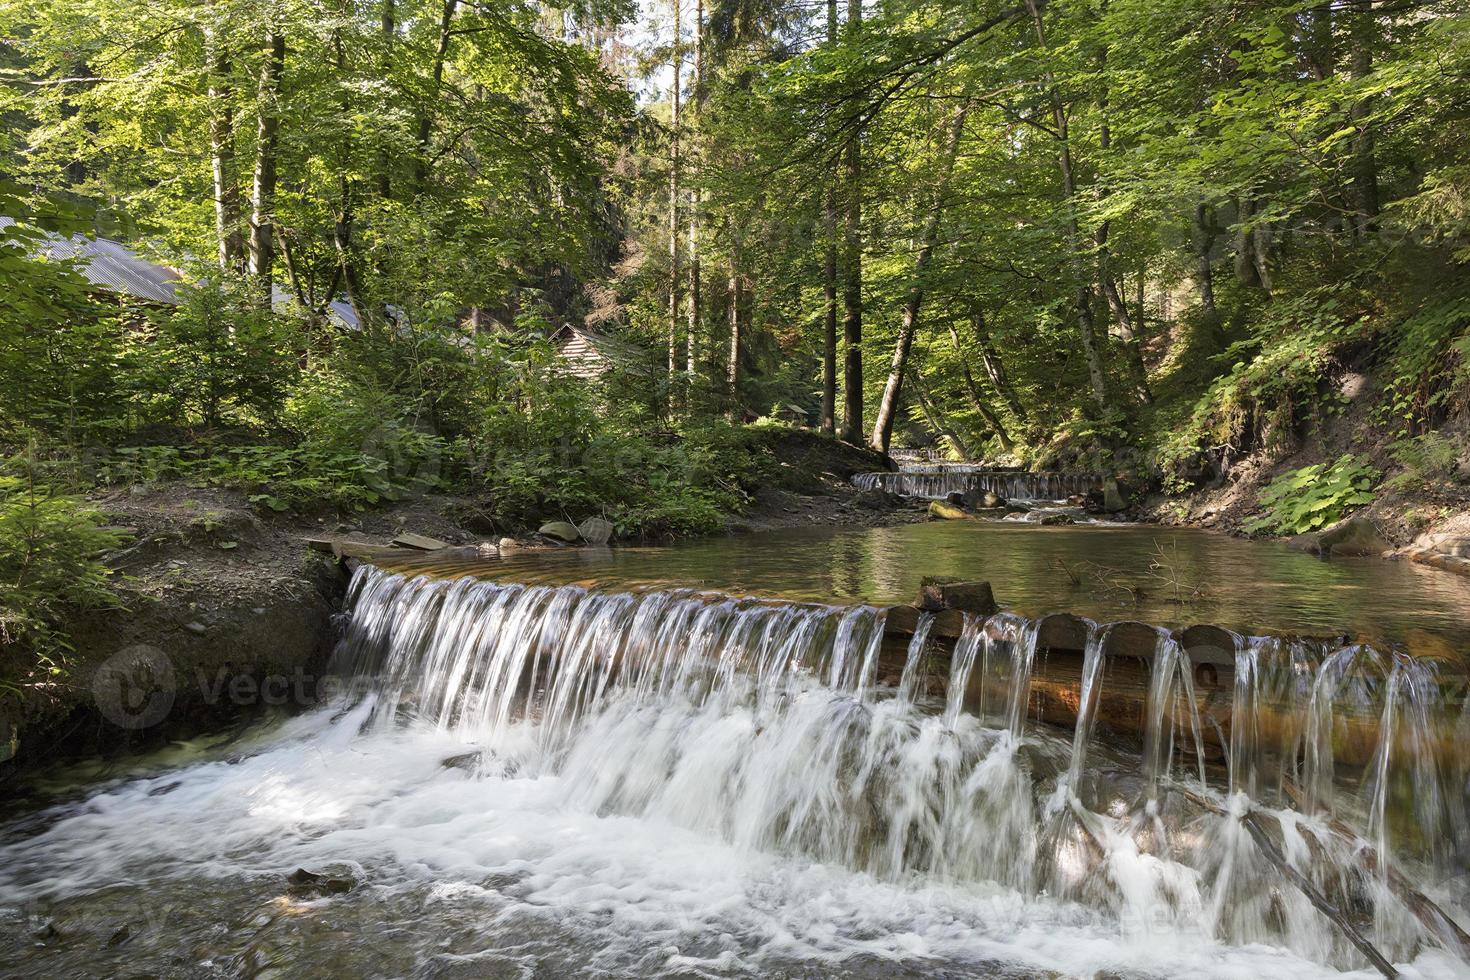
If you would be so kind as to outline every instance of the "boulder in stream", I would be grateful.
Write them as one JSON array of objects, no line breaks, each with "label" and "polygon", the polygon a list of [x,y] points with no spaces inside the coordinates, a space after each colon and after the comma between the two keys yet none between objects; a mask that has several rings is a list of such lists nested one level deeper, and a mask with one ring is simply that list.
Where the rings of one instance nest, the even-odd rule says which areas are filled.
[{"label": "boulder in stream", "polygon": [[594,516],[586,519],[576,526],[576,530],[582,539],[593,545],[606,545],[612,537],[615,525],[603,518]]},{"label": "boulder in stream", "polygon": [[538,533],[547,538],[567,543],[574,543],[581,540],[581,535],[576,526],[566,521],[552,521],[544,524],[538,529]]},{"label": "boulder in stream", "polygon": [[934,500],[929,503],[927,512],[930,519],[953,520],[964,520],[970,517],[963,509],[945,501]]},{"label": "boulder in stream", "polygon": [[935,612],[945,609],[955,609],[984,616],[994,615],[998,610],[989,581],[963,581],[948,577],[926,576],[922,579],[920,593],[915,605],[922,610]]},{"label": "boulder in stream", "polygon": [[1288,545],[1294,549],[1321,556],[1376,556],[1393,549],[1393,545],[1386,539],[1372,520],[1362,515],[1348,518],[1320,531],[1299,535],[1289,540]]}]

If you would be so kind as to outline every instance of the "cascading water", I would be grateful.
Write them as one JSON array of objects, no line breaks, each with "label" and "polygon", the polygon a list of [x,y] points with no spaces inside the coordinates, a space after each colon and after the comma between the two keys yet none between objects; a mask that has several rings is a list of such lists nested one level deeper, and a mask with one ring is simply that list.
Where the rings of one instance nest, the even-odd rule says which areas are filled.
[{"label": "cascading water", "polygon": [[[1032,720],[1034,677],[1048,668],[1039,622],[1018,616],[966,617],[950,651],[935,639],[936,616],[924,614],[893,650],[884,650],[885,614],[875,607],[805,604],[678,590],[623,592],[407,577],[365,567],[355,575],[336,671],[356,681],[344,701],[293,720],[272,744],[242,757],[116,786],[22,841],[0,845],[0,900],[43,901],[130,884],[154,891],[190,874],[260,883],[299,866],[346,865],[375,885],[352,900],[385,903],[430,936],[396,972],[436,972],[446,952],[483,968],[487,949],[560,974],[727,976],[836,965],[855,976],[892,976],[901,963],[940,964],[953,976],[1135,969],[1146,975],[1315,976],[1363,967],[1364,959],[1251,836],[1264,825],[1293,871],[1343,909],[1386,955],[1424,975],[1457,976],[1455,928],[1412,906],[1425,889],[1453,910],[1452,856],[1425,837],[1457,830],[1463,789],[1447,766],[1429,767],[1443,719],[1432,674],[1410,661],[1374,662],[1358,648],[1325,652],[1316,684],[1300,683],[1306,654],[1285,644],[1242,639],[1224,707],[1196,691],[1190,656],[1163,630],[1147,663],[1140,755],[1098,707],[1109,683],[1108,626],[1089,628],[1075,693],[1076,725],[1070,734]],[[1349,700],[1379,733],[1365,765],[1334,765]],[[1301,811],[1275,808],[1250,791],[1267,783],[1305,796]],[[1428,803],[1398,807],[1406,784],[1434,780]],[[1276,716],[1294,703],[1306,721],[1282,735]],[[1206,738],[1211,723],[1231,729],[1223,758]]]},{"label": "cascading water", "polygon": [[905,496],[942,500],[953,493],[994,493],[1008,500],[1058,501],[1093,490],[1100,485],[1100,478],[1083,474],[1035,473],[987,470],[962,466],[948,466],[923,470],[861,473],[852,478],[853,485],[862,490],[881,490]]}]

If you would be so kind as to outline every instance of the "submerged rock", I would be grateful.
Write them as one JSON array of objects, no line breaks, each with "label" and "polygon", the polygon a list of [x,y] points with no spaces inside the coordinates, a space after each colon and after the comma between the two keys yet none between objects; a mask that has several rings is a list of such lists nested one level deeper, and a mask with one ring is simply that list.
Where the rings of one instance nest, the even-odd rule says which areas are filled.
[{"label": "submerged rock", "polygon": [[317,897],[330,894],[343,894],[349,892],[356,886],[352,879],[344,877],[333,877],[311,872],[303,868],[299,868],[287,877],[288,893],[295,897]]},{"label": "submerged rock", "polygon": [[481,751],[475,750],[449,757],[441,761],[441,768],[450,769],[458,769],[468,772],[473,772],[479,768],[484,757]]}]

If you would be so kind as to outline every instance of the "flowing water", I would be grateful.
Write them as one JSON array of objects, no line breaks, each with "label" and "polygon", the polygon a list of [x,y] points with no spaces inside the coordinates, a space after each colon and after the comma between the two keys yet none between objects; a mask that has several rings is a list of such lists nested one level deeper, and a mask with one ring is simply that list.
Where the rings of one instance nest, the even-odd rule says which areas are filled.
[{"label": "flowing water", "polygon": [[[1075,650],[1051,649],[1027,609],[964,620],[948,637],[929,615],[898,636],[883,605],[717,593],[709,578],[744,586],[774,581],[727,555],[724,569],[684,588],[649,580],[636,554],[601,566],[547,563],[544,582],[524,582],[520,562],[480,569],[482,577],[358,570],[333,669],[352,682],[334,702],[234,740],[90,787],[0,825],[0,973],[31,975],[328,976],[938,976],[1317,977],[1372,974],[1355,935],[1411,976],[1468,976],[1453,919],[1467,923],[1464,725],[1447,662],[1360,643],[1238,635],[1220,667],[1228,682],[1206,697],[1187,649],[1161,629],[1143,661],[1109,655],[1110,625],[1089,622]],[[1144,669],[1139,731],[1122,738],[1108,697]],[[291,894],[285,877],[298,866],[353,881],[342,894]],[[1062,676],[1072,724],[1041,723],[1037,694]],[[783,556],[798,576],[801,548]]]}]

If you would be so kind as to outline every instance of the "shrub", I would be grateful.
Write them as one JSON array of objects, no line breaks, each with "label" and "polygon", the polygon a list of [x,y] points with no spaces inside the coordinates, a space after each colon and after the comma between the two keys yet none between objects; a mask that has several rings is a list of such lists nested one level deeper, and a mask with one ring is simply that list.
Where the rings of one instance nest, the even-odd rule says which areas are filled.
[{"label": "shrub", "polygon": [[23,458],[7,461],[0,475],[0,643],[0,693],[14,696],[61,681],[70,648],[64,628],[67,618],[82,610],[115,606],[119,601],[109,585],[111,573],[98,556],[120,544],[125,536],[104,527],[101,514],[78,498],[64,494],[38,480],[34,460]]},{"label": "shrub", "polygon": [[1301,468],[1278,477],[1261,492],[1258,502],[1267,509],[1265,514],[1245,524],[1244,529],[1249,532],[1266,531],[1277,534],[1297,534],[1321,528],[1338,520],[1350,510],[1374,500],[1372,489],[1378,478],[1378,472],[1350,455],[1345,455],[1330,465],[1318,464]]}]

